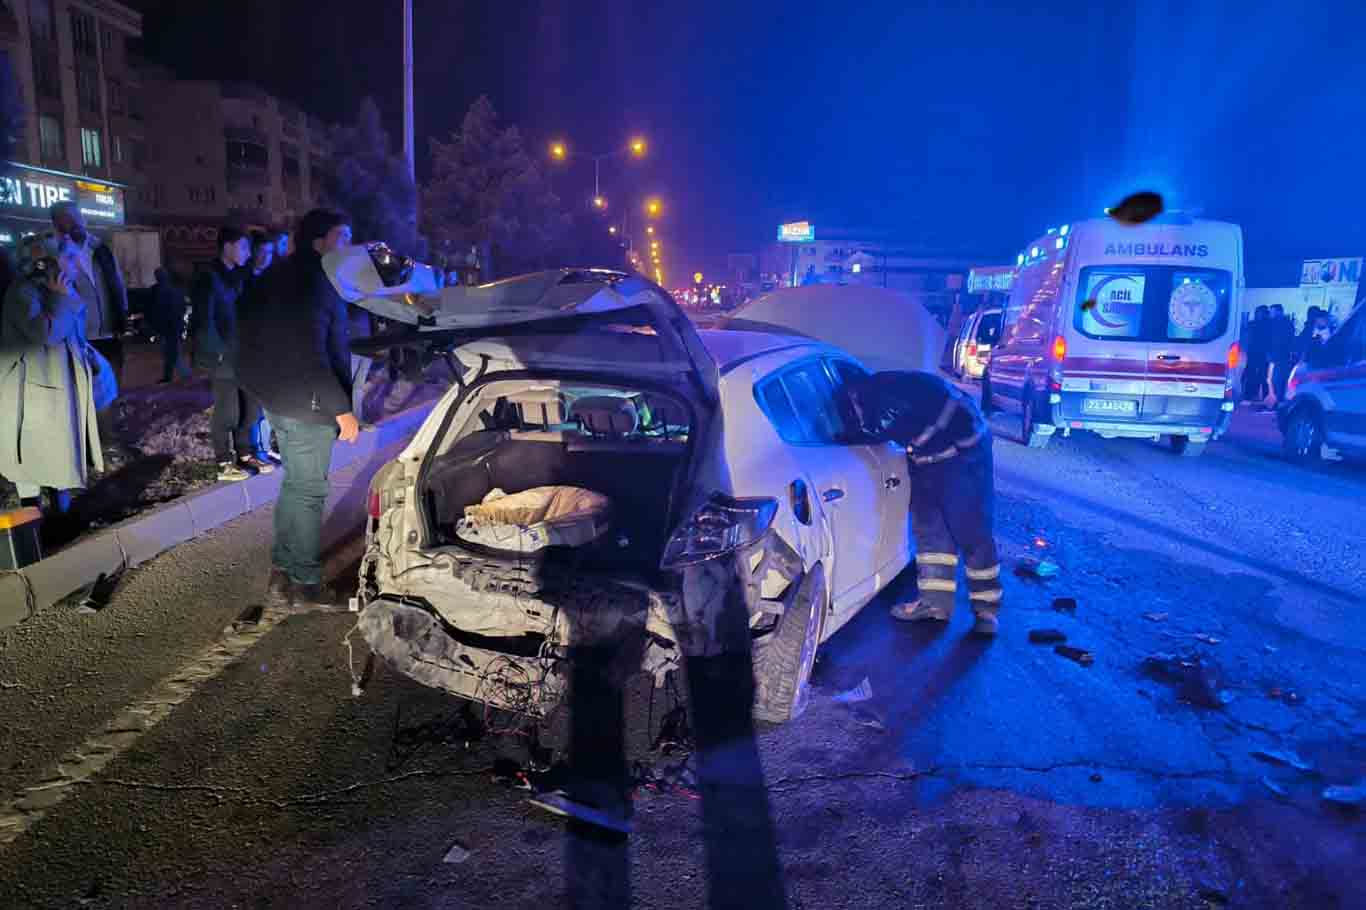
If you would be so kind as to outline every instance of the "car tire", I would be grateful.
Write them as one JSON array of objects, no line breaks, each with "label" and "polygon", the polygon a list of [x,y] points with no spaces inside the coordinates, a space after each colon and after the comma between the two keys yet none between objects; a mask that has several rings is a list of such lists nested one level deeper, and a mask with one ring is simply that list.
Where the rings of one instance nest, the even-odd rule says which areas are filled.
[{"label": "car tire", "polygon": [[1175,454],[1186,457],[1198,457],[1204,453],[1208,441],[1192,441],[1188,435],[1172,435],[1169,441],[1172,450]]},{"label": "car tire", "polygon": [[1288,416],[1283,433],[1283,453],[1288,460],[1303,464],[1314,464],[1321,460],[1323,444],[1325,440],[1321,417],[1314,408],[1307,406],[1299,406]]},{"label": "car tire", "polygon": [[1035,395],[1032,389],[1026,388],[1022,399],[1021,416],[1021,439],[1026,446],[1033,449],[1042,449],[1047,446],[1051,438],[1051,434],[1044,434],[1039,431],[1034,419]]},{"label": "car tire", "polygon": [[992,387],[988,372],[984,371],[981,383],[980,410],[984,416],[989,416],[995,412]]},{"label": "car tire", "polygon": [[828,607],[828,592],[823,567],[818,564],[804,578],[792,604],[783,615],[777,628],[768,639],[756,645],[754,653],[754,675],[758,690],[754,712],[756,719],[774,723],[785,723],[801,715],[810,702],[810,679]]}]

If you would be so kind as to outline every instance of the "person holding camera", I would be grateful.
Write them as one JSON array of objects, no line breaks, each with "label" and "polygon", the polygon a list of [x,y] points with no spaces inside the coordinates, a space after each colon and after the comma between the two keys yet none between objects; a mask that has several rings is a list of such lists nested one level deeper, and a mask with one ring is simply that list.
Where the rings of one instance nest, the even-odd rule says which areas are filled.
[{"label": "person holding camera", "polygon": [[55,511],[65,511],[70,501],[69,490],[86,488],[92,472],[103,472],[104,464],[96,415],[99,396],[108,397],[113,383],[112,367],[92,348],[85,334],[87,313],[74,287],[80,267],[74,247],[62,237],[29,237],[22,242],[19,273],[6,293],[0,323],[0,474],[16,484],[23,505],[46,505]]}]

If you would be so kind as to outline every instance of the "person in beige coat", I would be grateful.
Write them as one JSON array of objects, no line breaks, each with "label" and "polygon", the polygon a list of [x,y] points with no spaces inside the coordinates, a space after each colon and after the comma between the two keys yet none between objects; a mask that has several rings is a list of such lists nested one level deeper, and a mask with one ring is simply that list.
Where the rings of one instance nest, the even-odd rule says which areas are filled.
[{"label": "person in beige coat", "polygon": [[85,336],[86,313],[71,285],[78,265],[69,243],[59,238],[33,238],[22,245],[19,273],[5,295],[0,321],[0,474],[15,484],[25,504],[37,504],[44,491],[51,491],[59,508],[69,501],[68,490],[86,488],[92,472],[105,469],[96,421],[95,397],[99,371],[110,368],[93,351]]}]

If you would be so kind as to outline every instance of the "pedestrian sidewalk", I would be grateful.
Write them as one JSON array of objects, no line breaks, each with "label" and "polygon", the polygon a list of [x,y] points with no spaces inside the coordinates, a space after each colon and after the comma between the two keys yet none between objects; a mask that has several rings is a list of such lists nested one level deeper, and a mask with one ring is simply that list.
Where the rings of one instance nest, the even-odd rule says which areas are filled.
[{"label": "pedestrian sidewalk", "polygon": [[[66,548],[20,571],[0,573],[0,628],[11,626],[105,577],[110,577],[251,511],[272,504],[278,496],[283,470],[233,483],[218,483],[85,537]],[[330,475],[332,490],[325,516],[323,545],[332,545],[354,529],[362,519],[370,477],[417,431],[434,403],[426,402],[381,421],[372,431],[362,433],[354,444],[336,443]]]}]

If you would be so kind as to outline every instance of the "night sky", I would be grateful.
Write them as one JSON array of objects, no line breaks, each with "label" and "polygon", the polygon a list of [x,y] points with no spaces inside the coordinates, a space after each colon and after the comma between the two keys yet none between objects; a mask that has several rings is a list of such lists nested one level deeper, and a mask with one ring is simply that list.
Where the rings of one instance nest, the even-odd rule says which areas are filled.
[{"label": "night sky", "polygon": [[[1110,4],[1069,3],[739,2],[642,3],[625,0],[520,0],[508,3],[415,0],[418,172],[425,170],[426,136],[449,134],[472,99],[483,94],[540,149],[556,134],[584,153],[607,151],[638,130],[651,138],[653,153],[648,164],[608,166],[604,191],[613,201],[657,192],[669,205],[664,230],[674,275],[715,266],[729,251],[753,251],[786,219],[891,229],[908,240],[1004,261],[1047,226],[1091,216],[1135,188],[1157,188],[1174,204],[1245,224],[1251,284],[1294,284],[1293,259],[1366,253],[1362,159],[1366,105],[1366,9],[1358,3],[1248,4],[1223,0]],[[312,15],[283,2],[195,2],[196,22],[178,0],[143,0],[148,53],[187,77],[250,78],[327,119],[347,119],[362,95],[376,95],[397,137],[401,113],[401,21],[398,0],[334,0]],[[591,164],[559,177],[565,196],[590,192]]]}]

